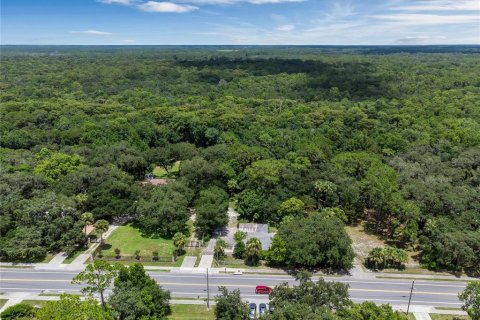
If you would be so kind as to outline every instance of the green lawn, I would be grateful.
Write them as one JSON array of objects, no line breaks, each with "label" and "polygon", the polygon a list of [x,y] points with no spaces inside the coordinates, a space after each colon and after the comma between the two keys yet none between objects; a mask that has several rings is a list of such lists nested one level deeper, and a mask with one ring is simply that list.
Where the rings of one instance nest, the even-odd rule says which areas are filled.
[{"label": "green lawn", "polygon": [[172,304],[171,307],[172,311],[172,315],[167,318],[170,320],[211,320],[215,319],[214,314],[214,309],[211,307],[209,311],[206,306],[202,305],[188,305]]},{"label": "green lawn", "polygon": [[244,260],[242,259],[237,259],[231,256],[227,256],[224,260],[217,264],[214,260],[213,264],[215,267],[224,268],[224,267],[228,268],[249,269],[256,269],[261,268],[265,266],[263,261],[260,261],[260,263],[258,266],[254,266],[246,265]]},{"label": "green lawn", "polygon": [[118,227],[110,236],[107,240],[103,253],[104,255],[113,256],[115,255],[114,249],[118,247],[121,251],[120,256],[134,256],[135,250],[140,250],[140,256],[147,257],[152,257],[152,251],[158,251],[160,256],[171,256],[175,248],[171,239],[155,238],[144,237],[140,230],[130,225]]},{"label": "green lawn", "polygon": [[47,263],[51,261],[55,255],[56,254],[48,253],[45,258],[40,262],[43,263]]},{"label": "green lawn", "polygon": [[8,300],[9,299],[0,299],[0,308],[3,307]]},{"label": "green lawn", "polygon": [[153,174],[155,177],[156,178],[175,178],[180,168],[180,161],[176,161],[173,166],[169,169],[168,174],[167,171],[163,168],[158,166],[153,170]]},{"label": "green lawn", "polygon": [[24,300],[20,302],[23,303],[29,304],[35,307],[40,307],[47,303],[49,301],[47,300]]},{"label": "green lawn", "polygon": [[63,263],[66,264],[70,264],[76,258],[81,254],[85,253],[88,249],[85,244],[85,246],[79,248],[72,253],[65,259]]},{"label": "green lawn", "polygon": [[434,320],[468,320],[471,318],[468,316],[455,315],[441,314],[430,314],[431,319]]}]

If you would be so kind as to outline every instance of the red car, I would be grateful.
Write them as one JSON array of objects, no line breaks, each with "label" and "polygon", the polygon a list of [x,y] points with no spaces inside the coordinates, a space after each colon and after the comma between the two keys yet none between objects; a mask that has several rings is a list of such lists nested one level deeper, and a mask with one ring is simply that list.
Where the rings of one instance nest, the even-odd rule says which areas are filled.
[{"label": "red car", "polygon": [[271,288],[267,286],[262,285],[258,285],[257,287],[256,285],[255,292],[257,294],[270,294],[272,292],[272,288]]}]

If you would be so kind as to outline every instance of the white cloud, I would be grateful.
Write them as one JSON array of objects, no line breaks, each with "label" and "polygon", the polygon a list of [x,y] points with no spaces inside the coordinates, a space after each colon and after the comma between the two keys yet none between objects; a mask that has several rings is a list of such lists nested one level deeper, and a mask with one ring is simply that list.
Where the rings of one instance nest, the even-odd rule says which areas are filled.
[{"label": "white cloud", "polygon": [[108,36],[112,34],[113,33],[101,31],[95,30],[85,30],[83,31],[72,31],[69,33],[76,34],[92,35],[99,36]]},{"label": "white cloud", "polygon": [[287,25],[282,25],[277,27],[276,30],[285,32],[289,32],[294,30],[295,29],[295,25],[291,24],[285,24]]},{"label": "white cloud", "polygon": [[292,2],[303,2],[307,0],[248,0],[249,3],[256,4],[274,4]]},{"label": "white cloud", "polygon": [[121,42],[126,43],[135,43],[136,41],[132,39],[123,39],[125,40],[121,40]]},{"label": "white cloud", "polygon": [[417,11],[476,11],[480,11],[480,1],[476,0],[430,0],[428,1],[420,1],[415,4],[394,7],[392,8],[396,10]]},{"label": "white cloud", "polygon": [[372,17],[377,19],[390,21],[402,25],[415,25],[419,26],[424,25],[433,25],[456,24],[465,24],[478,22],[480,21],[480,17],[476,15],[448,15],[426,14],[416,14],[403,13],[399,14],[372,15]]},{"label": "white cloud", "polygon": [[97,2],[108,4],[115,4],[128,5],[132,5],[137,0],[97,0]]},{"label": "white cloud", "polygon": [[270,4],[291,3],[295,3],[309,1],[307,0],[179,0],[178,2],[194,4],[195,5],[231,5],[241,3],[247,3],[260,5],[263,4]]},{"label": "white cloud", "polygon": [[178,4],[171,2],[163,2],[149,1],[147,2],[142,4],[137,7],[142,11],[151,12],[176,13],[183,13],[192,11],[197,9],[199,8],[191,5],[184,5]]}]

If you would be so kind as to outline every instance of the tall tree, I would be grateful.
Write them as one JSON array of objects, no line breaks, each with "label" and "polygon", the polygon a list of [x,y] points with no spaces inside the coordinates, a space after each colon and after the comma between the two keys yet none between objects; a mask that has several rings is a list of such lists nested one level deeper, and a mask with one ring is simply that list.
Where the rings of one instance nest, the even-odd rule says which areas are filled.
[{"label": "tall tree", "polygon": [[246,242],[245,256],[247,263],[251,264],[252,265],[257,265],[260,259],[262,251],[262,246],[260,240],[257,238],[251,238]]},{"label": "tall tree", "polygon": [[216,296],[215,316],[217,320],[243,320],[248,318],[249,309],[247,303],[243,301],[240,295],[240,290],[236,290],[229,292],[226,287],[219,287],[220,295]]},{"label": "tall tree", "polygon": [[150,319],[166,319],[171,312],[169,303],[170,297],[170,293],[162,289],[160,285],[146,273],[142,264],[137,263],[127,267],[120,267],[117,279],[115,279],[113,291],[109,298],[109,302],[114,311],[115,318],[121,320]]},{"label": "tall tree", "polygon": [[104,233],[108,231],[109,227],[109,225],[108,221],[101,219],[102,220],[97,220],[94,225],[96,231],[100,234],[101,240],[101,245],[103,245],[103,240],[104,242],[103,235]]},{"label": "tall tree", "polygon": [[173,243],[177,250],[178,254],[181,254],[184,248],[187,243],[188,239],[183,233],[179,232],[176,232],[172,239]]},{"label": "tall tree", "polygon": [[96,260],[88,265],[87,265],[86,269],[73,278],[72,283],[77,284],[85,284],[86,286],[81,289],[83,293],[91,295],[97,292],[100,296],[102,305],[105,310],[107,307],[106,302],[104,296],[105,292],[110,286],[113,280],[117,275],[118,271],[118,267],[111,264],[105,261],[101,260]]},{"label": "tall tree", "polygon": [[35,319],[42,320],[76,320],[80,319],[97,320],[114,320],[110,310],[103,309],[95,299],[89,298],[82,300],[78,296],[65,294],[61,296],[59,301],[47,301],[40,309],[36,311]]},{"label": "tall tree", "polygon": [[468,283],[464,291],[459,294],[459,299],[463,302],[462,309],[466,311],[473,320],[480,320],[480,281],[473,281]]}]

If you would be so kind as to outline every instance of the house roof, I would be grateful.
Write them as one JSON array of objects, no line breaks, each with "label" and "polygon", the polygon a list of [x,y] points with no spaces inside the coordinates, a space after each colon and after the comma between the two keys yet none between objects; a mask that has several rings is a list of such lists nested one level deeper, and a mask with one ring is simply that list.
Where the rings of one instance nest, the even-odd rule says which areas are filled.
[{"label": "house roof", "polygon": [[88,225],[82,229],[83,233],[87,235],[90,235],[95,229],[96,228],[92,225],[90,224]]}]

